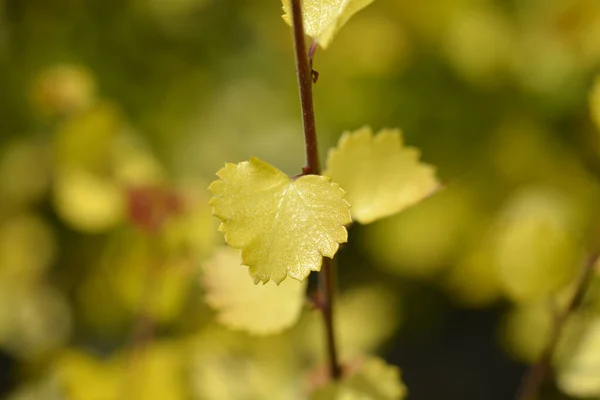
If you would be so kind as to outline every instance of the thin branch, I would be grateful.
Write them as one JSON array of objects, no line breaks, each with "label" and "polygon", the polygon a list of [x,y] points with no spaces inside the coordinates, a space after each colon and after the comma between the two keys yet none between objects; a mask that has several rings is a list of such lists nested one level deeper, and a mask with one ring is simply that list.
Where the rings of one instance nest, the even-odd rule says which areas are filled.
[{"label": "thin branch", "polygon": [[600,254],[594,253],[586,262],[576,284],[575,292],[571,300],[564,309],[555,313],[554,322],[550,338],[539,359],[527,372],[517,393],[516,400],[538,400],[540,392],[551,369],[551,364],[556,348],[569,316],[579,307],[583,299],[592,280],[595,265],[599,258]]},{"label": "thin branch", "polygon": [[300,96],[305,139],[306,155],[307,164],[303,169],[303,174],[320,174],[320,165],[319,160],[314,111],[312,89],[312,77],[304,35],[304,30],[300,0],[292,0],[292,13],[293,25],[294,45],[296,57],[296,66]]},{"label": "thin branch", "polygon": [[[312,90],[313,79],[312,66],[312,57],[316,49],[316,45],[311,46],[310,55],[307,51],[304,35],[301,0],[291,0],[292,10],[294,45],[296,57],[296,66],[300,96],[306,149],[306,165],[302,171],[303,175],[314,174],[320,174],[320,168]],[[324,257],[319,275],[319,307],[322,313],[325,327],[330,376],[336,380],[341,379],[342,371],[338,359],[334,328],[334,319],[333,306],[335,295],[334,271],[331,258]]]},{"label": "thin branch", "polygon": [[323,316],[326,332],[326,336],[330,376],[336,380],[340,379],[342,375],[342,369],[339,363],[335,339],[333,305],[334,307],[335,289],[335,272],[333,266],[333,260],[324,256],[321,271],[319,274],[319,290],[321,294],[322,301],[321,306],[321,311]]}]

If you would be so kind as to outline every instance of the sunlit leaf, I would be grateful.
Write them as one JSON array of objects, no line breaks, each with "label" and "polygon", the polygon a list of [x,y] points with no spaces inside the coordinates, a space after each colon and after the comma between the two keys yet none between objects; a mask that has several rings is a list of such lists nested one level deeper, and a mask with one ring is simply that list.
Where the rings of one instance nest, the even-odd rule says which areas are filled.
[{"label": "sunlit leaf", "polygon": [[239,250],[223,247],[216,251],[212,258],[204,263],[202,282],[206,292],[206,301],[217,310],[217,320],[230,328],[243,330],[256,334],[273,334],[291,326],[297,321],[305,301],[305,294],[307,281],[302,282],[292,279],[284,280],[280,285],[270,282],[264,285],[255,285],[246,268],[241,265],[241,255]]},{"label": "sunlit leaf", "polygon": [[397,367],[386,364],[382,359],[372,357],[367,359],[346,377],[339,382],[333,382],[319,388],[313,392],[310,398],[312,400],[398,400],[405,398],[407,391],[400,378],[400,372]]},{"label": "sunlit leaf", "polygon": [[[326,48],[340,29],[354,14],[373,2],[373,0],[302,0],[302,5],[305,33],[317,41],[321,47]],[[283,7],[285,13],[283,17],[286,22],[291,25],[292,21],[291,8],[291,0],[283,0]]]},{"label": "sunlit leaf", "polygon": [[323,256],[332,258],[339,248],[339,244],[347,241],[347,232],[344,225],[351,222],[350,206],[344,199],[345,192],[328,178],[314,175],[303,176],[294,180],[267,163],[253,157],[248,163],[228,164],[216,173],[221,179],[213,182],[209,188],[214,195],[210,202],[213,207],[215,215],[223,221],[219,229],[224,232],[226,242],[233,247],[242,249],[243,264],[250,267],[250,272],[256,282],[274,280],[278,285],[287,276],[300,280],[306,278],[310,272],[320,270]]},{"label": "sunlit leaf", "polygon": [[400,130],[385,129],[374,135],[369,127],[364,127],[356,131],[343,133],[336,148],[330,149],[327,162],[327,169],[324,174],[340,184],[347,192],[347,198],[352,206],[352,218],[364,224],[392,215],[421,200],[432,193],[438,185],[433,167],[418,161],[419,153],[415,148],[404,147]]}]

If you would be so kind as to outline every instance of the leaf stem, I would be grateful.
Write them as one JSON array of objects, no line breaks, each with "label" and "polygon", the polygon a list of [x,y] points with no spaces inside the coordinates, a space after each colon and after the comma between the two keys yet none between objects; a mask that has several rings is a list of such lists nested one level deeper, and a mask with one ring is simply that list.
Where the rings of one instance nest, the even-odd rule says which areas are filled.
[{"label": "leaf stem", "polygon": [[[312,64],[312,57],[316,49],[316,45],[311,45],[310,56],[307,50],[304,35],[301,0],[291,0],[292,11],[294,46],[295,50],[296,66],[305,140],[306,158],[306,165],[302,171],[302,175],[317,174],[321,173],[316,132],[312,88],[313,81]],[[342,372],[338,359],[334,328],[334,316],[333,309],[335,294],[335,283],[332,259],[323,256],[321,271],[319,275],[319,307],[323,316],[325,328],[329,367],[329,372],[332,379],[337,380],[341,378]]]},{"label": "leaf stem", "polygon": [[539,359],[535,364],[531,366],[525,375],[517,394],[516,400],[537,400],[539,396],[548,374],[551,370],[551,364],[556,348],[569,316],[579,307],[586,293],[592,279],[595,265],[600,255],[599,253],[593,253],[584,265],[582,271],[576,284],[575,292],[571,300],[564,309],[556,313],[550,338]]}]

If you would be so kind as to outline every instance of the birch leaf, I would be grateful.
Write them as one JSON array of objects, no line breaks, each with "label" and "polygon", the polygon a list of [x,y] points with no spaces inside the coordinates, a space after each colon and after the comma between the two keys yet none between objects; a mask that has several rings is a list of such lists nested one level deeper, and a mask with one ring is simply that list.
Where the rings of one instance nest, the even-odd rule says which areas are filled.
[{"label": "birch leaf", "polygon": [[369,127],[364,127],[354,132],[347,132],[343,134],[335,148],[330,149],[327,161],[327,170],[324,174],[340,184],[347,192],[347,198],[352,206],[352,218],[360,223],[367,224],[379,219],[392,215],[418,202],[433,192],[439,184],[432,166],[419,162],[419,152],[413,148],[405,147],[402,142],[401,132],[396,129],[385,129],[374,135]]},{"label": "birch leaf", "polygon": [[237,164],[228,164],[217,173],[220,179],[213,182],[208,189],[215,195],[210,201],[214,213],[222,222],[218,230],[224,233],[225,240],[231,247],[242,249],[242,263],[248,266],[255,283],[273,281],[279,285],[287,276],[303,281],[311,272],[320,270],[323,256],[332,258],[339,248],[339,244],[347,241],[347,231],[344,225],[351,223],[350,206],[344,198],[346,192],[326,177],[313,175],[303,176],[297,179],[292,179],[271,165],[256,158],[251,157],[250,161]]}]

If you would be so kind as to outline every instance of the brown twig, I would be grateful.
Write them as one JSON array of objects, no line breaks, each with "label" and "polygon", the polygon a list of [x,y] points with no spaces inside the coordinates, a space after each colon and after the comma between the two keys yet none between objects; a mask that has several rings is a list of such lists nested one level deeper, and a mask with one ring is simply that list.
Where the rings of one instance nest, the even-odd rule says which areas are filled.
[{"label": "brown twig", "polygon": [[550,338],[539,359],[535,364],[531,366],[527,372],[517,393],[516,400],[537,400],[547,377],[551,369],[551,364],[556,348],[569,316],[579,307],[586,293],[593,276],[594,267],[600,255],[599,253],[595,253],[588,258],[585,264],[576,284],[575,292],[571,300],[564,309],[556,312]]},{"label": "brown twig", "polygon": [[309,64],[308,57],[304,35],[304,31],[300,0],[292,0],[292,13],[293,25],[294,45],[296,57],[296,67],[302,112],[304,133],[305,137],[306,157],[307,164],[303,169],[303,174],[320,174],[320,168],[319,157],[316,133],[316,127],[313,102],[311,69]]},{"label": "brown twig", "polygon": [[[312,67],[312,58],[317,45],[311,46],[310,55],[306,48],[302,15],[301,0],[291,0],[292,12],[294,44],[296,59],[296,66],[302,113],[306,153],[306,165],[302,170],[303,175],[314,174],[320,174],[320,169],[313,101],[312,86],[314,77]],[[338,380],[342,374],[342,369],[339,363],[335,338],[333,305],[335,294],[334,269],[330,258],[324,257],[319,275],[319,300],[318,304],[323,316],[326,333],[330,377]]]},{"label": "brown twig", "polygon": [[340,379],[343,371],[339,363],[338,358],[333,320],[333,310],[335,294],[335,271],[333,267],[333,260],[324,256],[321,271],[319,275],[319,290],[321,294],[321,311],[323,315],[326,331],[326,337],[329,365],[329,369],[331,377],[336,380]]}]

